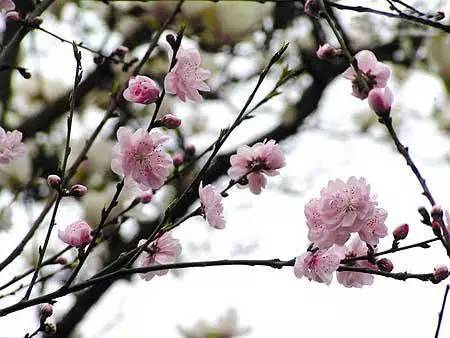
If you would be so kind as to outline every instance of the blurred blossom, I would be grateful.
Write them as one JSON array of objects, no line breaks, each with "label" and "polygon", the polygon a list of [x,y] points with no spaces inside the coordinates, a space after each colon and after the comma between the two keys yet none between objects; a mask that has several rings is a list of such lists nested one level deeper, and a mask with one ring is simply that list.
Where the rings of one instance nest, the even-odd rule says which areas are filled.
[{"label": "blurred blossom", "polygon": [[443,34],[437,34],[429,38],[427,46],[428,54],[428,58],[432,65],[443,79],[450,80],[450,57],[449,59],[450,51],[450,38],[449,34],[441,33]]},{"label": "blurred blossom", "polygon": [[190,328],[179,327],[179,331],[184,338],[231,338],[245,336],[250,332],[250,328],[239,326],[238,315],[235,309],[230,309],[222,316],[217,319],[216,323],[209,323],[204,320],[200,320]]},{"label": "blurred blossom", "polygon": [[24,185],[28,183],[30,179],[32,171],[32,166],[31,159],[28,152],[25,155],[10,163],[5,165],[0,165],[0,185],[9,187],[10,188],[16,188]]},{"label": "blurred blossom", "polygon": [[12,226],[12,211],[10,206],[7,206],[0,209],[0,232],[4,231],[8,231]]},{"label": "blurred blossom", "polygon": [[0,165],[8,164],[18,158],[25,154],[26,150],[25,146],[22,142],[22,134],[20,131],[16,130],[11,131],[7,131],[0,126]]}]

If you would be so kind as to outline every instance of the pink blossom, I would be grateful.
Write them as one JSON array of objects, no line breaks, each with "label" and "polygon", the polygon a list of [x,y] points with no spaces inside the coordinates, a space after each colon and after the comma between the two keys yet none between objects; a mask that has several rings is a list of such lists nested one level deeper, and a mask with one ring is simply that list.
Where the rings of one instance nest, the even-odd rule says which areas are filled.
[{"label": "pink blossom", "polygon": [[365,224],[359,232],[359,235],[364,242],[373,246],[377,245],[379,243],[379,239],[385,237],[388,233],[388,229],[384,223],[387,217],[387,213],[384,209],[380,208],[376,208],[370,217],[367,219]]},{"label": "pink blossom", "polygon": [[200,67],[201,61],[200,53],[195,49],[184,49],[180,47],[176,56],[177,61],[174,67],[165,77],[164,84],[166,91],[171,94],[175,94],[181,101],[185,102],[186,98],[195,102],[200,102],[202,98],[198,91],[209,91],[210,89],[208,85],[204,82],[210,75],[210,71],[207,70]]},{"label": "pink blossom", "polygon": [[358,98],[365,99],[368,95],[371,89],[376,88],[383,88],[385,87],[390,76],[390,70],[388,66],[378,61],[374,53],[368,50],[364,50],[357,53],[355,57],[359,69],[366,80],[370,90],[362,87],[357,78],[357,73],[351,65],[343,74],[344,78],[351,80],[353,84],[353,95]]},{"label": "pink blossom", "polygon": [[59,230],[58,237],[65,243],[72,246],[77,247],[81,247],[85,246],[89,244],[91,240],[91,229],[89,225],[84,221],[80,220],[67,226],[64,231]]},{"label": "pink blossom", "polygon": [[[149,252],[145,251],[140,255],[137,263],[139,267],[148,267],[160,265],[171,264],[175,263],[176,259],[180,254],[182,250],[181,246],[178,239],[173,238],[170,233],[166,232],[162,236],[151,243],[148,247],[148,251]],[[157,271],[152,271],[145,273],[140,274],[140,278],[141,278],[147,281],[151,280],[155,275],[161,276],[167,274],[169,270],[161,270]],[[147,241],[141,240],[138,245],[141,246]]]},{"label": "pink blossom", "polygon": [[5,13],[3,12],[13,11],[15,8],[15,3],[11,0],[0,0],[0,12]]},{"label": "pink blossom", "polygon": [[394,98],[393,94],[389,87],[383,88],[375,88],[370,91],[368,97],[368,102],[371,109],[379,115],[386,115],[390,113],[392,104],[393,104]]},{"label": "pink blossom", "polygon": [[325,60],[332,59],[337,55],[338,51],[336,48],[327,43],[323,44],[325,45],[320,46],[316,52],[317,57],[322,60]]},{"label": "pink blossom", "polygon": [[159,96],[159,89],[156,83],[151,79],[145,76],[137,75],[136,77],[132,77],[129,81],[128,86],[123,93],[123,96],[127,101],[144,104],[149,104],[153,103],[157,101]]},{"label": "pink blossom", "polygon": [[309,279],[329,285],[333,279],[333,274],[337,269],[343,256],[343,249],[335,246],[329,249],[322,249],[314,252],[308,251],[295,259],[294,273],[297,278],[305,277]]},{"label": "pink blossom", "polygon": [[162,144],[168,140],[168,136],[163,136],[160,132],[156,131],[149,133],[144,129],[140,128],[132,134],[131,128],[121,127],[117,132],[118,143],[113,148],[113,158],[111,164],[111,168],[116,174],[123,175],[137,183],[140,189],[144,190],[160,188],[164,183],[172,167],[172,158],[162,149]]},{"label": "pink blossom", "polygon": [[[373,284],[374,279],[373,275],[365,273],[349,271],[339,271],[337,274],[337,278],[338,282],[346,287],[353,287],[360,288],[364,286]],[[345,258],[351,258],[367,255],[367,246],[359,237],[355,237],[345,249]],[[366,260],[359,260],[354,262],[352,266],[356,267],[367,268],[374,270],[376,270],[376,266],[370,263]]]},{"label": "pink blossom", "polygon": [[250,191],[255,194],[261,194],[262,188],[266,187],[267,180],[265,176],[275,176],[279,174],[278,170],[286,165],[285,161],[285,157],[279,145],[273,140],[270,140],[263,143],[259,142],[250,147],[246,145],[239,146],[236,154],[231,156],[230,160],[231,166],[228,171],[228,175],[234,180],[238,180],[242,178],[246,175]]},{"label": "pink blossom", "polygon": [[215,187],[209,184],[204,187],[200,183],[199,190],[199,195],[201,204],[201,208],[204,216],[208,223],[212,226],[217,229],[221,229],[225,228],[225,220],[223,214],[222,196],[216,189]]},{"label": "pink blossom", "polygon": [[22,134],[19,130],[9,131],[6,132],[1,126],[0,129],[0,164],[7,164],[19,157],[23,155],[26,151],[26,147],[22,142]]},{"label": "pink blossom", "polygon": [[19,12],[15,11],[11,11],[7,13],[6,12],[5,18],[11,20],[15,21],[19,21],[20,20],[20,16]]},{"label": "pink blossom", "polygon": [[329,230],[334,230],[340,228],[348,232],[356,232],[362,229],[377,203],[370,197],[370,187],[364,178],[357,179],[351,176],[346,183],[339,179],[329,182],[327,187],[321,190],[320,209],[322,220],[326,223]]}]

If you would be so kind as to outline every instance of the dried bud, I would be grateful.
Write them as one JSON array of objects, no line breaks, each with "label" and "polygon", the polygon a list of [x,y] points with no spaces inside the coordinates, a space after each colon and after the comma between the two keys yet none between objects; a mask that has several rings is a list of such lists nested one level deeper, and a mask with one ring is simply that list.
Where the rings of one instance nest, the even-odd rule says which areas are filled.
[{"label": "dried bud", "polygon": [[52,174],[54,175],[49,175],[47,178],[47,182],[50,187],[54,188],[58,188],[60,185],[62,181],[60,177],[57,175],[56,175]]},{"label": "dried bud", "polygon": [[117,47],[115,51],[113,52],[117,55],[122,58],[129,52],[129,49],[127,47],[123,46],[118,46],[120,47]]},{"label": "dried bud", "polygon": [[178,128],[181,124],[181,119],[180,119],[175,116],[171,114],[167,114],[163,116],[160,121],[161,125],[169,129],[174,129]]},{"label": "dried bud", "polygon": [[433,221],[431,225],[433,232],[436,236],[440,236],[441,234],[441,227],[439,222],[435,221]]},{"label": "dried bud", "polygon": [[449,275],[449,272],[447,266],[443,265],[440,265],[434,268],[434,277],[437,283],[438,282],[439,282],[446,279]]},{"label": "dried bud", "polygon": [[191,157],[195,154],[196,149],[194,145],[193,144],[189,144],[185,146],[185,152],[186,156]]},{"label": "dried bud", "polygon": [[386,258],[381,258],[383,259],[378,260],[376,264],[380,271],[389,272],[391,272],[392,271],[394,267],[392,261]]},{"label": "dried bud", "polygon": [[44,303],[46,304],[42,304],[40,308],[41,317],[44,318],[44,319],[49,317],[52,316],[53,312],[53,306],[49,303]]},{"label": "dried bud", "polygon": [[172,158],[174,166],[179,166],[184,163],[184,156],[180,153],[176,153]]},{"label": "dried bud", "polygon": [[307,0],[304,6],[304,12],[308,15],[317,19],[319,18],[320,8],[320,6],[317,0]]},{"label": "dried bud", "polygon": [[63,257],[58,257],[55,261],[55,263],[62,265],[64,265],[68,263],[67,259]]},{"label": "dried bud", "polygon": [[10,20],[16,21],[20,21],[20,14],[16,11],[10,11],[6,13],[5,17]]},{"label": "dried bud", "polygon": [[393,235],[395,240],[402,240],[406,238],[409,232],[409,225],[405,223],[399,226],[393,231]]},{"label": "dried bud", "polygon": [[31,22],[32,25],[36,27],[38,27],[43,23],[43,19],[41,17],[37,16],[38,17],[34,17]]},{"label": "dried bud", "polygon": [[153,197],[153,193],[152,190],[149,190],[142,193],[139,198],[140,199],[140,203],[145,204],[150,203]]},{"label": "dried bud", "polygon": [[88,189],[83,185],[79,184],[76,184],[71,187],[69,191],[69,195],[76,197],[81,197],[85,195]]},{"label": "dried bud", "polygon": [[445,13],[441,11],[438,11],[434,17],[435,20],[438,21],[439,21],[445,18]]},{"label": "dried bud", "polygon": [[443,215],[443,211],[441,207],[441,206],[436,205],[432,207],[431,212],[431,216],[434,221],[442,219]]},{"label": "dried bud", "polygon": [[52,336],[56,334],[56,325],[53,323],[48,323],[48,322],[44,324],[44,333],[48,336]]}]

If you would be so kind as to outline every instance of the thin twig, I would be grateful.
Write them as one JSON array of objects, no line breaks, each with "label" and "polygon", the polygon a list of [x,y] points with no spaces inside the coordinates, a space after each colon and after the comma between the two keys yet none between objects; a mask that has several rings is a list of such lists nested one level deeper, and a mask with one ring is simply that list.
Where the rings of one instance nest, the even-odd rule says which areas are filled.
[{"label": "thin twig", "polygon": [[439,336],[441,326],[443,318],[444,310],[445,310],[446,302],[448,295],[450,287],[450,285],[448,284],[447,284],[444,295],[442,303],[441,309],[438,316],[438,322],[435,335],[435,338],[438,338]]}]

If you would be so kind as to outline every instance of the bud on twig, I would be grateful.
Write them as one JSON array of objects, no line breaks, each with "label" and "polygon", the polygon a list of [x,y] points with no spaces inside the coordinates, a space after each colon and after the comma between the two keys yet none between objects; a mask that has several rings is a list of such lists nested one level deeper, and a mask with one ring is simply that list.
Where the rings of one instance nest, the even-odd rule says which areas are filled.
[{"label": "bud on twig", "polygon": [[441,282],[441,281],[446,279],[449,275],[449,272],[447,266],[443,265],[440,265],[436,267],[435,266],[434,277],[437,283]]},{"label": "bud on twig", "polygon": [[76,197],[81,197],[85,195],[88,189],[83,185],[79,184],[76,184],[71,187],[69,191],[69,195]]},{"label": "bud on twig", "polygon": [[153,193],[152,190],[149,190],[142,193],[139,198],[140,198],[140,203],[145,204],[150,203],[153,197]]},{"label": "bud on twig", "polygon": [[439,222],[437,221],[433,221],[431,225],[432,229],[434,234],[439,237],[440,235],[441,237],[441,227]]},{"label": "bud on twig", "polygon": [[432,207],[431,212],[431,216],[434,221],[437,221],[442,219],[443,215],[443,211],[441,207],[437,205],[436,205]]},{"label": "bud on twig", "polygon": [[195,154],[196,149],[194,145],[193,144],[189,144],[185,146],[185,152],[186,156],[191,157]]},{"label": "bud on twig", "polygon": [[386,258],[381,258],[383,259],[378,260],[376,264],[380,271],[389,272],[391,272],[392,271],[394,267],[392,261]]},{"label": "bud on twig", "polygon": [[398,241],[398,240],[402,240],[406,238],[409,232],[409,225],[405,223],[397,227],[393,232],[394,239]]},{"label": "bud on twig", "polygon": [[60,187],[62,181],[60,177],[57,175],[52,174],[54,175],[49,175],[47,178],[47,182],[50,187],[56,189]]},{"label": "bud on twig", "polygon": [[181,153],[178,153],[174,154],[172,158],[174,166],[179,166],[184,163],[184,157]]},{"label": "bud on twig", "polygon": [[181,124],[182,123],[181,119],[180,119],[175,116],[171,114],[166,114],[160,119],[160,123],[162,127],[163,126],[169,129],[174,129],[178,128]]},{"label": "bud on twig", "polygon": [[49,303],[44,303],[46,304],[42,304],[40,308],[41,318],[44,319],[48,318],[48,317],[52,316],[53,312],[53,306]]}]

